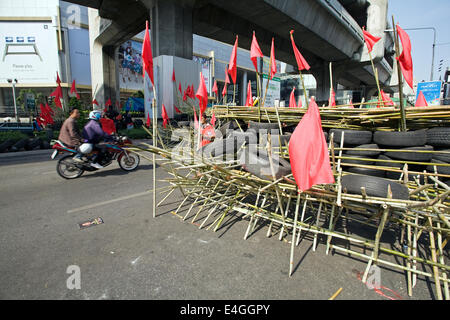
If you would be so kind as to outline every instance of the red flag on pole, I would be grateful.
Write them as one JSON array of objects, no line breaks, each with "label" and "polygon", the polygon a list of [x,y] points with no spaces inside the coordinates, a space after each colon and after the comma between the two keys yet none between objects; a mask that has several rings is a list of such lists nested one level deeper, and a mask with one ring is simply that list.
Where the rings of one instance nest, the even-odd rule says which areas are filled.
[{"label": "red flag on pole", "polygon": [[172,82],[176,82],[175,72],[173,69]]},{"label": "red flag on pole", "polygon": [[80,97],[76,89],[76,87],[75,80],[73,80],[70,92],[71,94],[75,94],[77,99],[80,100]]},{"label": "red flag on pole", "polygon": [[410,39],[407,33],[397,24],[397,30],[403,49],[402,53],[397,60],[398,60],[404,77],[409,86],[413,89],[413,65],[411,53],[411,44]]},{"label": "red flag on pole", "polygon": [[237,54],[238,40],[238,36],[236,36],[236,40],[233,48],[229,63],[228,72],[230,75],[232,79],[234,84],[236,84],[237,68]]},{"label": "red flag on pole", "polygon": [[163,103],[162,105],[162,114],[163,122],[163,126],[165,129],[169,120],[169,118],[165,107]]},{"label": "red flag on pole", "polygon": [[216,120],[215,113],[213,113],[211,119],[211,124],[214,128]]},{"label": "red flag on pole", "polygon": [[193,105],[194,117],[194,128],[197,129],[199,128],[199,123],[198,121],[195,107]]},{"label": "red flag on pole", "polygon": [[250,58],[252,61],[255,68],[256,72],[258,72],[257,62],[257,58],[260,57],[262,58],[263,56],[262,52],[259,45],[255,35],[255,31],[253,31],[253,36],[250,53]]},{"label": "red flag on pole", "polygon": [[92,104],[94,104],[98,106],[99,106],[99,104],[95,98],[94,99],[92,102]]},{"label": "red flag on pole", "polygon": [[208,99],[208,95],[204,78],[202,73],[200,73],[200,80],[199,87],[195,96],[199,99],[200,113],[200,118],[205,111],[207,107]]},{"label": "red flag on pole", "polygon": [[143,71],[143,76],[145,79],[145,73],[147,73],[153,85],[154,85],[153,63],[153,61],[151,45],[148,26],[148,21],[146,21],[146,28],[143,45],[142,48],[142,60],[144,73]]},{"label": "red flag on pole", "polygon": [[370,52],[372,51],[374,46],[381,38],[382,37],[378,37],[374,36],[365,30],[363,26],[363,31],[365,42],[368,48],[369,53]]},{"label": "red flag on pole", "polygon": [[225,83],[222,91],[222,97],[224,97],[227,93],[227,83]]},{"label": "red flag on pole", "polygon": [[183,113],[177,108],[178,107],[174,105],[175,112],[179,114]]},{"label": "red flag on pole", "polygon": [[225,84],[229,84],[231,83],[229,79],[227,66],[225,69]]},{"label": "red flag on pole", "polygon": [[149,128],[151,124],[151,120],[149,114],[150,113],[147,113],[147,117],[146,126]]},{"label": "red flag on pole", "polygon": [[274,42],[274,38],[272,38],[271,54],[270,57],[271,61],[270,63],[271,67],[270,72],[270,80],[272,80],[274,76],[277,72],[277,67],[275,57],[275,51]]},{"label": "red flag on pole", "polygon": [[382,90],[381,91],[381,97],[383,101],[385,106],[394,106],[394,103],[390,97]]},{"label": "red flag on pole", "polygon": [[244,106],[251,106],[249,107],[253,106],[253,97],[251,85],[251,81],[249,79],[247,90],[247,94],[246,105]]},{"label": "red flag on pole", "polygon": [[295,43],[293,36],[294,30],[292,30],[290,31],[291,41],[292,45],[295,56],[297,63],[299,71],[304,70],[309,70],[310,68],[309,64],[307,62],[302,55],[298,49]]},{"label": "red flag on pole", "polygon": [[112,106],[112,103],[110,97],[105,104],[105,107]]},{"label": "red flag on pole", "polygon": [[180,94],[182,94],[182,90],[181,83],[179,85],[179,90]]},{"label": "red flag on pole", "polygon": [[57,73],[57,80],[56,81],[59,86],[60,86],[61,82],[58,71]]},{"label": "red flag on pole", "polygon": [[307,111],[297,127],[291,137],[289,145],[289,151],[292,173],[300,191],[305,191],[318,184],[331,184],[335,182],[330,163],[328,148],[322,128],[320,115],[318,106],[312,97]]},{"label": "red flag on pole", "polygon": [[335,93],[333,89],[331,89],[331,91],[329,101],[329,107],[336,106],[335,95]]},{"label": "red flag on pole", "polygon": [[289,104],[289,108],[297,108],[297,104],[295,98],[295,87],[294,87],[291,93],[290,98]]},{"label": "red flag on pole", "polygon": [[45,108],[49,115],[50,114],[52,116],[54,116],[54,111],[52,109],[48,104],[49,103],[46,103]]},{"label": "red flag on pole", "polygon": [[428,107],[428,104],[422,91],[420,91],[417,99],[415,105],[417,107]]},{"label": "red flag on pole", "polygon": [[63,95],[61,85],[61,80],[60,80],[58,72],[57,73],[57,78],[56,83],[57,81],[57,86],[55,90],[50,95],[50,97],[54,97],[55,98],[54,101],[56,106],[62,109],[62,105],[60,99],[63,99]]},{"label": "red flag on pole", "polygon": [[216,95],[217,98],[218,95],[218,89],[217,82],[215,79],[214,84],[212,90]]}]

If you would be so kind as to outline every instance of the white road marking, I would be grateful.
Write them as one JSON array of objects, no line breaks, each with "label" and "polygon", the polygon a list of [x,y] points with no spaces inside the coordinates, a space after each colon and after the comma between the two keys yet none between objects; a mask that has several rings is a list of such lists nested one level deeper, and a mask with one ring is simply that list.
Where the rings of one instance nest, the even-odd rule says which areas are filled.
[{"label": "white road marking", "polygon": [[140,261],[141,256],[140,256],[134,260],[131,261],[131,264],[134,265],[138,262],[139,259]]},{"label": "white road marking", "polygon": [[78,208],[72,209],[73,210],[68,210],[67,213],[72,213],[81,211],[91,209],[102,206],[121,201],[139,197],[151,194],[147,191],[145,192],[144,192],[127,196],[126,196],[112,200],[102,202]]}]

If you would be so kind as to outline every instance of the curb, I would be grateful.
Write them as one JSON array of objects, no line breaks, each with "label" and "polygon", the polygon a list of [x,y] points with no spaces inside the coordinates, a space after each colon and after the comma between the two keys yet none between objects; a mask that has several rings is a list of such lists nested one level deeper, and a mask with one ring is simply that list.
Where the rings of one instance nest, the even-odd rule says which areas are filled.
[{"label": "curb", "polygon": [[25,157],[34,156],[47,155],[45,154],[51,155],[51,153],[55,150],[51,149],[45,149],[43,150],[36,150],[26,151],[12,152],[0,153],[0,159],[8,158]]}]

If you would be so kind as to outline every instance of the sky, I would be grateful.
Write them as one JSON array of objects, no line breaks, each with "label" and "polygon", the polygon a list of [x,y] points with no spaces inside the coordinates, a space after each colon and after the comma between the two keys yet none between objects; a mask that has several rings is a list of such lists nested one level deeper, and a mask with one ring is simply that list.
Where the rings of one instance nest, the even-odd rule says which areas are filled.
[{"label": "sky", "polygon": [[[431,76],[432,50],[434,38],[434,33],[432,29],[422,30],[405,30],[409,28],[421,28],[434,27],[436,30],[436,42],[434,64],[434,80],[439,80],[440,75],[444,78],[445,69],[450,66],[450,0],[388,0],[388,19],[391,25],[393,15],[396,22],[407,32],[411,39],[414,77],[417,82],[421,82],[422,80],[429,81]],[[438,72],[440,60],[443,60],[442,72]]]}]

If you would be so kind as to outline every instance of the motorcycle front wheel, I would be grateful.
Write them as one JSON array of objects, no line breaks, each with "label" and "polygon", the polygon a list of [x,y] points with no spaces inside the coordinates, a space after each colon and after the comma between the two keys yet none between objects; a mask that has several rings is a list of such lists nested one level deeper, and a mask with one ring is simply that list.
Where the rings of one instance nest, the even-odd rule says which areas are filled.
[{"label": "motorcycle front wheel", "polygon": [[119,156],[118,161],[119,165],[122,170],[127,171],[132,171],[136,169],[139,165],[140,163],[140,156],[134,153],[128,153],[128,157],[123,153]]},{"label": "motorcycle front wheel", "polygon": [[57,171],[58,173],[62,178],[70,180],[71,179],[75,179],[81,176],[84,172],[85,171],[77,167],[73,160],[73,155],[67,155],[60,159],[57,164]]}]

